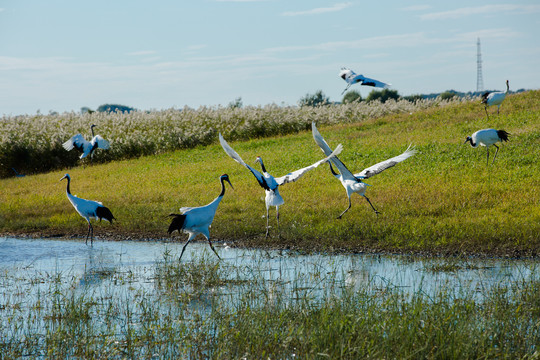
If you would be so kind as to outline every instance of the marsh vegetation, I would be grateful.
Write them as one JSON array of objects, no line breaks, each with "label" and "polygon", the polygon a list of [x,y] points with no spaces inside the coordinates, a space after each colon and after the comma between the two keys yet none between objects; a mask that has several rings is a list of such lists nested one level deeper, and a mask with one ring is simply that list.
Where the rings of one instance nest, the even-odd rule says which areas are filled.
[{"label": "marsh vegetation", "polygon": [[[535,358],[540,342],[540,282],[537,263],[529,261],[499,261],[464,258],[447,259],[358,255],[328,256],[320,254],[304,255],[291,251],[279,251],[220,249],[225,260],[220,261],[202,244],[195,244],[182,262],[178,261],[181,245],[144,243],[103,243],[90,250],[80,242],[52,241],[51,246],[57,253],[42,249],[36,252],[34,261],[11,257],[0,265],[0,347],[4,359],[27,357],[65,358],[70,357],[116,359],[163,358],[291,358]],[[22,247],[29,254],[33,245],[39,247],[52,240],[39,241],[4,239],[1,245]],[[66,251],[79,254],[63,257]]]}]

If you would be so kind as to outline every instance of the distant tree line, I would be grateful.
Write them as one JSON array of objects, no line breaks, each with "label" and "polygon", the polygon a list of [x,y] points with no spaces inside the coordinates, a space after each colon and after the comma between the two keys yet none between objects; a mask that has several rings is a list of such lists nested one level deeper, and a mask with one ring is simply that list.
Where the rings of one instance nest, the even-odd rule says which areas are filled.
[{"label": "distant tree line", "polygon": [[81,113],[86,113],[101,112],[112,113],[116,112],[127,113],[137,110],[135,108],[123,105],[115,104],[103,104],[98,107],[95,111],[90,109],[89,107],[82,107],[81,109]]},{"label": "distant tree line", "polygon": [[[375,101],[379,101],[383,103],[391,99],[396,100],[402,99],[413,102],[424,99],[433,99],[439,97],[443,100],[449,100],[455,97],[475,97],[480,96],[487,91],[477,92],[460,92],[453,90],[448,90],[441,93],[423,94],[416,94],[405,96],[400,96],[397,90],[385,89],[381,90],[372,90],[364,100],[359,91],[355,90],[348,91],[342,98],[341,103],[346,104],[365,101],[366,102]],[[322,90],[318,90],[313,94],[308,93],[298,101],[298,106],[320,106],[336,104],[327,97]],[[514,92],[510,91],[510,93],[519,93],[527,90],[525,89],[520,89]]]}]

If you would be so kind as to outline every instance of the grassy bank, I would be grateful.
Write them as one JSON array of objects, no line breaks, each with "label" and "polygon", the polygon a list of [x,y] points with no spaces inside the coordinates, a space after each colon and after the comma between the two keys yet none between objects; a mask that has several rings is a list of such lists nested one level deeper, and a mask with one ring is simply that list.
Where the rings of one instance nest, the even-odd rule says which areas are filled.
[{"label": "grassy bank", "polygon": [[[286,202],[280,209],[280,229],[273,228],[268,239],[264,237],[265,218],[264,193],[250,173],[227,156],[215,140],[212,144],[184,150],[25,177],[0,180],[0,232],[39,235],[85,236],[85,221],[76,214],[65,196],[65,184],[57,181],[68,170],[72,178],[72,192],[84,198],[99,200],[111,209],[118,221],[115,225],[102,224],[94,226],[96,235],[103,237],[161,238],[166,236],[167,215],[182,206],[199,206],[209,202],[219,194],[218,176],[224,173],[229,174],[235,190],[228,189],[216,215],[211,231],[215,239],[233,241],[239,245],[296,247],[325,250],[369,250],[536,255],[540,245],[540,173],[538,164],[540,141],[540,91],[531,91],[508,97],[502,106],[500,116],[492,115],[488,121],[479,102],[456,103],[409,113],[398,113],[351,123],[317,126],[331,146],[345,145],[340,158],[354,172],[400,153],[411,143],[416,145],[417,155],[366,181],[371,186],[366,194],[382,215],[375,215],[365,200],[354,194],[351,209],[340,221],[335,219],[347,206],[346,194],[340,183],[332,177],[327,166],[321,166],[294,183],[285,185],[279,189]],[[250,165],[259,154],[271,174],[280,176],[320,159],[323,155],[312,139],[311,132],[305,131],[297,134],[229,143]],[[511,135],[510,141],[502,145],[495,164],[486,167],[485,148],[474,149],[464,143],[465,137],[480,129],[488,127],[507,130]],[[271,209],[269,222],[275,226],[275,210]]]}]

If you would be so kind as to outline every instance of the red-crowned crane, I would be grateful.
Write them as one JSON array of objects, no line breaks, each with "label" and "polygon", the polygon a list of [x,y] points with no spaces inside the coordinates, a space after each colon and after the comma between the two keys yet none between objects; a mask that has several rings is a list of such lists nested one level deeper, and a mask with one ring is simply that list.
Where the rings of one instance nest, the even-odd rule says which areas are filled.
[{"label": "red-crowned crane", "polygon": [[207,239],[210,246],[214,253],[221,259],[214,248],[210,239],[209,228],[212,223],[219,204],[221,201],[225,193],[225,187],[224,182],[227,181],[233,189],[233,187],[227,174],[220,175],[221,189],[220,194],[210,203],[204,206],[198,207],[184,207],[180,208],[181,214],[169,214],[173,218],[168,230],[169,235],[176,230],[180,233],[182,231],[185,233],[189,234],[187,241],[183,247],[179,260],[181,260],[183,254],[187,246],[198,234],[202,234]]},{"label": "red-crowned crane", "polygon": [[488,129],[484,129],[478,131],[467,137],[464,143],[465,145],[468,141],[472,147],[475,148],[479,146],[485,146],[487,151],[487,165],[489,165],[489,146],[493,145],[497,149],[492,161],[492,165],[493,164],[500,148],[495,144],[498,142],[508,141],[508,136],[511,135],[504,130]]},{"label": "red-crowned crane", "polygon": [[348,90],[351,85],[358,83],[360,83],[360,85],[376,87],[383,88],[387,88],[392,84],[387,84],[383,82],[373,79],[365,77],[362,75],[358,75],[350,69],[345,67],[340,70],[339,76],[347,82],[347,87],[343,90],[342,95]]},{"label": "red-crowned crane", "polygon": [[497,92],[485,92],[482,96],[482,98],[481,103],[484,104],[487,117],[489,118],[487,107],[490,106],[497,105],[497,114],[499,114],[500,106],[505,99],[505,98],[509,91],[509,82],[510,81],[506,80],[506,84],[507,88],[506,92],[499,91]]},{"label": "red-crowned crane", "polygon": [[[331,158],[330,169],[332,173],[342,184],[346,190],[348,199],[348,207],[336,218],[339,219],[351,208],[351,196],[353,193],[357,193],[366,199],[377,215],[379,211],[375,209],[369,198],[365,194],[368,185],[361,180],[369,178],[389,168],[394,166],[398,163],[405,160],[415,154],[417,152],[409,146],[404,153],[376,164],[365,169],[359,173],[353,174],[341,161],[338,157]],[[314,140],[325,154],[330,154],[332,150],[317,129],[315,123],[312,121],[312,131]],[[335,172],[331,164],[332,162],[339,171],[339,174]]]},{"label": "red-crowned crane", "polygon": [[342,144],[338,145],[334,152],[330,152],[327,157],[313,164],[298,170],[292,172],[282,177],[276,178],[269,174],[266,169],[262,159],[259,155],[256,159],[256,162],[260,163],[263,172],[262,174],[258,171],[245,163],[239,155],[228,144],[220,133],[219,138],[221,145],[226,153],[234,160],[248,169],[255,177],[260,185],[265,191],[266,195],[265,199],[267,224],[266,229],[266,238],[269,234],[269,210],[270,206],[276,206],[276,213],[277,223],[279,227],[279,206],[284,204],[284,200],[280,194],[278,187],[285,184],[296,181],[307,172],[315,168],[339,154],[342,150]]},{"label": "red-crowned crane", "polygon": [[85,242],[86,244],[89,236],[91,240],[91,244],[93,244],[93,228],[89,218],[93,218],[101,220],[104,219],[108,221],[112,224],[114,217],[110,210],[106,207],[100,202],[83,199],[71,194],[70,188],[70,184],[71,178],[69,174],[65,174],[60,180],[67,179],[67,184],[66,193],[69,200],[75,209],[88,223],[88,231]]},{"label": "red-crowned crane", "polygon": [[94,135],[94,129],[92,129],[98,125],[92,124],[91,126],[92,138],[90,142],[84,139],[84,137],[80,134],[75,135],[63,144],[64,149],[69,151],[75,148],[81,153],[80,160],[86,157],[89,155],[93,156],[93,152],[98,148],[103,149],[109,149],[110,145],[108,141],[103,138],[99,135]]}]

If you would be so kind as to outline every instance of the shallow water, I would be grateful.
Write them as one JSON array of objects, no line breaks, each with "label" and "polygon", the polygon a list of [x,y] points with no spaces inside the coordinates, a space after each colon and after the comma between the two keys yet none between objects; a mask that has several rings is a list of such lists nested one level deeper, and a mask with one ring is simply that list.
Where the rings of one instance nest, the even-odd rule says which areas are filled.
[{"label": "shallow water", "polygon": [[[423,258],[407,256],[367,255],[358,254],[342,255],[311,254],[304,255],[288,251],[269,251],[231,248],[225,244],[215,244],[224,264],[238,270],[232,276],[249,278],[255,275],[267,281],[291,284],[297,291],[308,292],[313,295],[335,288],[337,284],[355,288],[368,288],[375,292],[390,288],[399,288],[410,294],[421,292],[430,297],[442,288],[454,289],[456,298],[463,292],[483,291],[495,285],[510,284],[537,276],[538,261],[487,259],[470,259],[450,260],[446,258]],[[85,245],[84,241],[75,240],[0,238],[0,269],[5,277],[25,274],[25,278],[56,275],[79,279],[79,285],[98,285],[106,276],[101,275],[114,272],[134,274],[129,284],[152,288],[153,278],[156,262],[163,261],[165,251],[176,256],[180,254],[183,244],[179,242],[144,241],[94,241],[93,246]],[[189,244],[181,262],[188,263],[203,254],[212,260],[215,256],[210,250],[206,242]]]},{"label": "shallow water", "polygon": [[[396,294],[405,300],[418,296],[433,298],[435,303],[439,294],[452,301],[459,298],[482,301],[491,288],[499,286],[511,292],[529,279],[538,279],[538,261],[423,258],[404,256],[301,254],[296,252],[237,249],[221,244],[214,244],[223,260],[218,260],[206,242],[189,244],[179,267],[177,262],[184,243],[152,241],[96,241],[90,246],[79,240],[0,238],[0,338],[15,349],[20,348],[35,358],[47,358],[49,341],[60,333],[61,340],[56,347],[68,340],[62,334],[80,334],[90,330],[89,341],[108,338],[106,347],[124,349],[127,328],[143,337],[154,329],[162,329],[161,338],[172,357],[179,357],[168,338],[190,338],[194,334],[216,336],[223,314],[233,314],[242,308],[281,309],[298,305],[310,308],[319,304],[324,306],[352,294],[365,294],[376,303]],[[74,348],[67,348],[64,355],[75,355]],[[148,357],[145,348],[140,348],[140,357]]]}]

